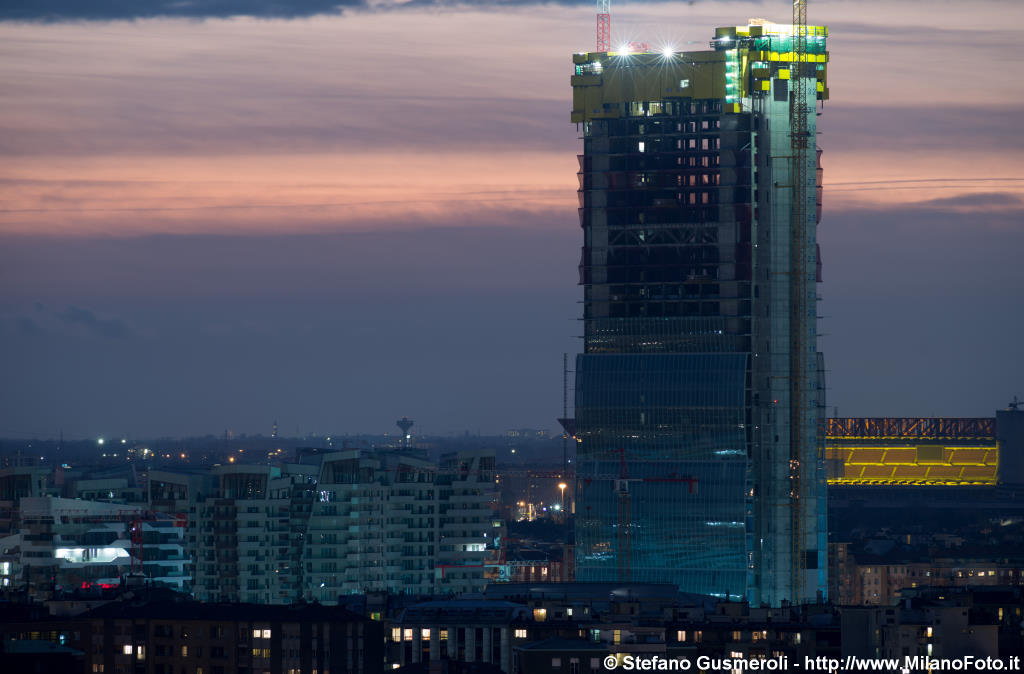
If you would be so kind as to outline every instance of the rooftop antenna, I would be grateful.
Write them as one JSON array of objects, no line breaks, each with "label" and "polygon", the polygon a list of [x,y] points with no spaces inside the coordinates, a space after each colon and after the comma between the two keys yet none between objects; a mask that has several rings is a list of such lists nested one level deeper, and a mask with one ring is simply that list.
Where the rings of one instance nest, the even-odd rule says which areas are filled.
[{"label": "rooftop antenna", "polygon": [[610,46],[611,36],[610,0],[596,0],[596,10],[597,14],[596,29],[596,52],[607,52],[611,50]]},{"label": "rooftop antenna", "polygon": [[1014,395],[1013,399],[1008,405],[1008,409],[1011,410],[1016,411],[1020,409],[1021,405],[1024,405],[1024,401],[1020,401],[1016,395]]}]

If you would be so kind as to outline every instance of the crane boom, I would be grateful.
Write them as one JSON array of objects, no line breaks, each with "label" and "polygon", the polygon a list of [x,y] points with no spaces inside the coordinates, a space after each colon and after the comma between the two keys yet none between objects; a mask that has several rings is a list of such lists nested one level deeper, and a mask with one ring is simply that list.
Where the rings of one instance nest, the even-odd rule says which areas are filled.
[{"label": "crane boom", "polygon": [[610,51],[611,35],[610,0],[596,0],[596,10],[597,14],[596,31],[596,52],[606,52]]}]

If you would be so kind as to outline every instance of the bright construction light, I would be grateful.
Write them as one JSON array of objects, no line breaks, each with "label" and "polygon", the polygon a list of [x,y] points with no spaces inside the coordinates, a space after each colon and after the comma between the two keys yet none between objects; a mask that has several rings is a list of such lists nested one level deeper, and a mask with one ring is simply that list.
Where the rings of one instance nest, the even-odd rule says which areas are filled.
[{"label": "bright construction light", "polygon": [[665,47],[662,51],[663,57],[668,58],[672,58],[675,53],[673,47]]},{"label": "bright construction light", "polygon": [[629,43],[624,43],[618,47],[618,52],[626,54],[630,54],[630,47]]},{"label": "bright construction light", "polygon": [[103,445],[105,441],[103,437],[99,438],[97,442],[99,445]]}]

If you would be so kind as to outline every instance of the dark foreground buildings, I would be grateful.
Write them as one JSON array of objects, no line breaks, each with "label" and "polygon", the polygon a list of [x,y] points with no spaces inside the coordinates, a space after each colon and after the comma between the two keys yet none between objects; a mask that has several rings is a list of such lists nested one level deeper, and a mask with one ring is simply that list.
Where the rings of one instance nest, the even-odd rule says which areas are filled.
[{"label": "dark foreground buildings", "polygon": [[773,605],[817,600],[826,590],[826,505],[823,460],[824,370],[816,344],[816,280],[820,280],[816,233],[819,178],[815,102],[827,98],[825,28],[812,26],[796,37],[792,26],[754,23],[718,29],[710,51],[653,53],[644,48],[574,55],[572,119],[582,131],[584,151],[580,158],[580,218],[584,236],[580,272],[584,293],[584,353],[577,359],[575,426],[577,440],[576,571],[578,580],[672,582],[683,590]]},{"label": "dark foreground buildings", "polygon": [[[290,607],[246,604],[208,604],[176,599],[160,600],[124,598],[72,617],[31,615],[22,607],[6,605],[0,624],[3,645],[47,642],[74,652],[35,657],[37,667],[55,661],[56,666],[38,671],[101,672],[108,674],[316,674],[377,674],[384,668],[384,633],[381,624],[337,607],[309,604]],[[0,665],[15,661],[6,655],[0,658]],[[18,671],[1,666],[0,671]]]}]

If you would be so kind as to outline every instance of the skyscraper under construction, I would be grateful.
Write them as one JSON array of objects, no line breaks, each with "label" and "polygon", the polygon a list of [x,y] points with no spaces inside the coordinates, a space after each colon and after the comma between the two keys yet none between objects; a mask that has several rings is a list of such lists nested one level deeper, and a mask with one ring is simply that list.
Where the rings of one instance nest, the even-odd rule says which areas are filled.
[{"label": "skyscraper under construction", "polygon": [[816,139],[817,101],[826,99],[826,27],[773,24],[752,19],[748,25],[719,28],[708,52],[651,52],[645,45],[574,55],[572,120],[582,131],[584,150],[579,159],[580,220],[584,235],[579,277],[584,289],[584,349],[576,365],[576,571],[579,581],[674,581],[682,590],[771,604],[816,601],[826,590],[826,506],[823,462],[824,376],[816,335],[816,282],[821,280],[816,228],[820,215],[820,165]]}]

